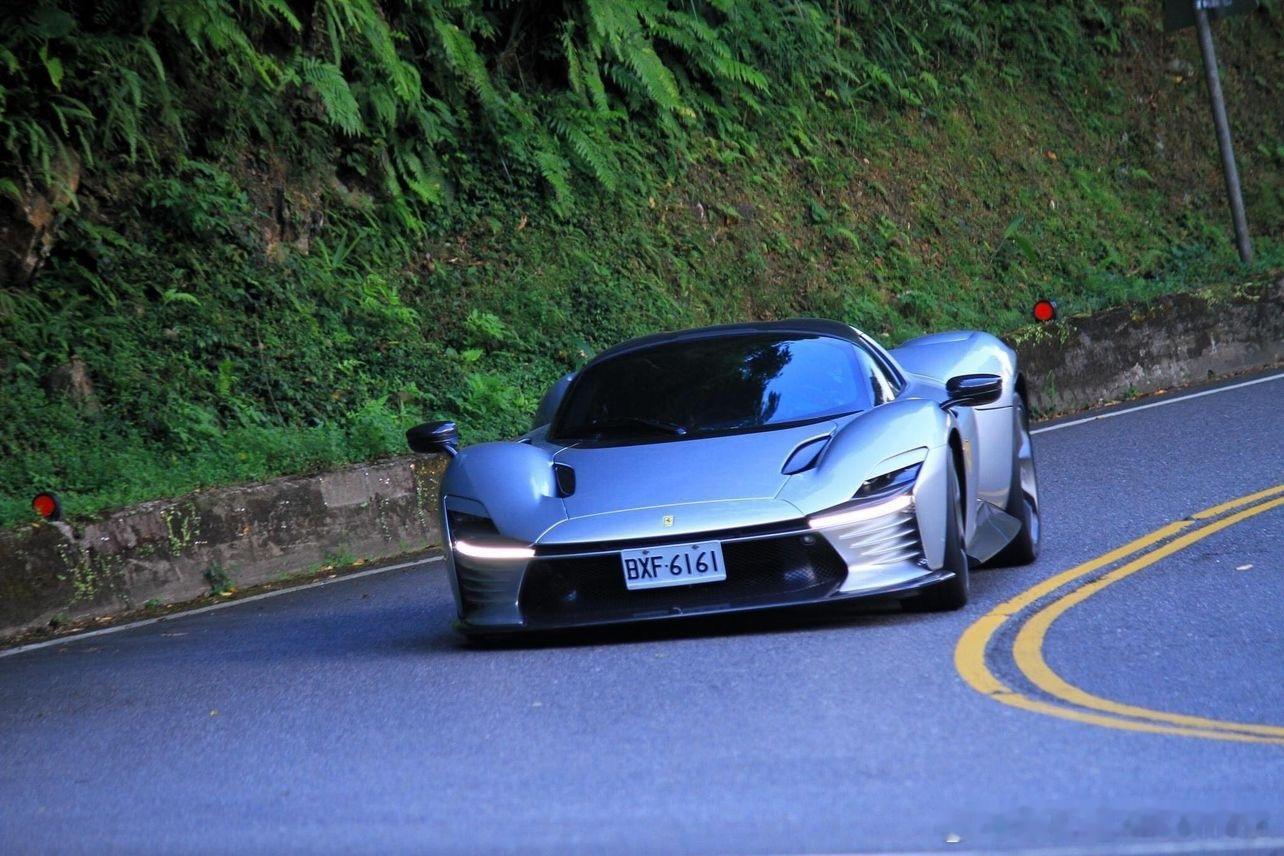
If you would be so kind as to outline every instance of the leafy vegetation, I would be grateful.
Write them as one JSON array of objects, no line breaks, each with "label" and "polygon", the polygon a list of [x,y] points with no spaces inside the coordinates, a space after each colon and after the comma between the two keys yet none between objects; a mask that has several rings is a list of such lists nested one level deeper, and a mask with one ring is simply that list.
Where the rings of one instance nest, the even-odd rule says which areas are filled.
[{"label": "leafy vegetation", "polygon": [[1154,8],[1100,1],[1042,2],[731,0],[399,0],[152,0],[146,3],[39,0],[0,11],[0,192],[8,205],[0,324],[0,524],[26,520],[34,491],[54,488],[72,515],[212,485],[317,469],[402,451],[404,426],[435,414],[456,415],[469,442],[521,431],[545,385],[605,345],[655,328],[804,313],[843,318],[891,340],[950,325],[1010,330],[1037,296],[1054,296],[1068,312],[1207,283],[1266,276],[1284,264],[1284,111],[1280,111],[1284,13],[1276,1],[1221,28],[1226,81],[1260,262],[1240,270],[1225,229],[1220,180],[1192,38],[1159,33]]}]

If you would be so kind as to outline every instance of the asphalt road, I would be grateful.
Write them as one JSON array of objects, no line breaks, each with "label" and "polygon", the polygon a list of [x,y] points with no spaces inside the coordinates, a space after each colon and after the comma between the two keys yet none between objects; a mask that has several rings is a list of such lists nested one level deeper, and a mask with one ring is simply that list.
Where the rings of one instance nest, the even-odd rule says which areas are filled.
[{"label": "asphalt road", "polygon": [[[952,614],[908,615],[886,609],[836,615],[782,616],[571,636],[513,649],[471,650],[451,635],[449,590],[437,563],[379,574],[0,658],[0,851],[580,851],[807,852],[940,849],[952,852],[1047,847],[1063,852],[1284,851],[1284,738],[1240,742],[1247,731],[1202,726],[1190,737],[1155,719],[1089,715],[1038,685],[1011,648],[1029,615],[1001,616],[980,666],[1013,691],[987,697],[970,684],[960,639],[972,623],[1030,587],[1194,512],[1284,483],[1284,379],[1041,433],[1035,437],[1046,525],[1043,557],[1032,567],[977,572],[970,607]],[[1063,681],[1110,703],[1215,720],[1284,727],[1284,506],[1263,507],[1269,496],[1238,507],[1253,512],[1098,590],[1047,627],[1037,654]]]}]

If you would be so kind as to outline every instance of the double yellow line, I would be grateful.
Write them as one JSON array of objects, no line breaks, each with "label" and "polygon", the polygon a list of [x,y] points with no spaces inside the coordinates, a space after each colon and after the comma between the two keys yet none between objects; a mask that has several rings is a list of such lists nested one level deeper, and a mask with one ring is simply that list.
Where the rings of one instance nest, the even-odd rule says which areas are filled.
[{"label": "double yellow line", "polygon": [[[1207,509],[1168,525],[1112,551],[1041,582],[988,612],[965,630],[955,649],[955,666],[961,676],[975,690],[1005,704],[1022,709],[1108,728],[1236,741],[1284,745],[1284,727],[1227,721],[1144,708],[1096,696],[1068,682],[1049,667],[1042,650],[1048,632],[1058,618],[1102,589],[1235,524],[1284,505],[1284,483]],[[1030,683],[1048,696],[1049,700],[1015,690],[1000,680],[988,666],[987,655],[995,636],[1011,622],[1020,622],[1011,651],[1012,662]],[[1030,613],[1028,609],[1064,587],[1074,583],[1082,583]],[[1129,561],[1099,576],[1095,574],[1124,560]]]}]

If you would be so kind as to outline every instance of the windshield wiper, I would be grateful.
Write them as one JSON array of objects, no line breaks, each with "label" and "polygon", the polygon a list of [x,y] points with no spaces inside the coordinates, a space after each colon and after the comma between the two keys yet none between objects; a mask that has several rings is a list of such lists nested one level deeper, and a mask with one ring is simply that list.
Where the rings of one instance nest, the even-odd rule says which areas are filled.
[{"label": "windshield wiper", "polygon": [[643,428],[676,436],[683,436],[687,434],[687,428],[679,424],[663,420],[632,416],[615,418],[594,423],[588,428],[597,436],[610,431]]}]

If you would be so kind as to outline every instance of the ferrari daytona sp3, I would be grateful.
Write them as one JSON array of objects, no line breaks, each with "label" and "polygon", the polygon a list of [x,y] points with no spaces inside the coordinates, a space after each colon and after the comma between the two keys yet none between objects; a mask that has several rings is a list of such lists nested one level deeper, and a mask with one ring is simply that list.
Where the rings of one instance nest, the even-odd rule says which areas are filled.
[{"label": "ferrari daytona sp3", "polygon": [[1039,502],[1024,383],[1013,351],[991,334],[963,331],[923,336],[889,351],[856,329],[833,321],[807,319],[718,326],[642,337],[608,349],[547,391],[528,434],[514,440],[460,448],[452,422],[425,423],[407,432],[413,451],[452,455],[441,484],[440,511],[446,564],[462,632],[483,635],[884,597],[899,599],[908,610],[949,610],[968,602],[970,564],[1028,564],[1040,550]]}]

